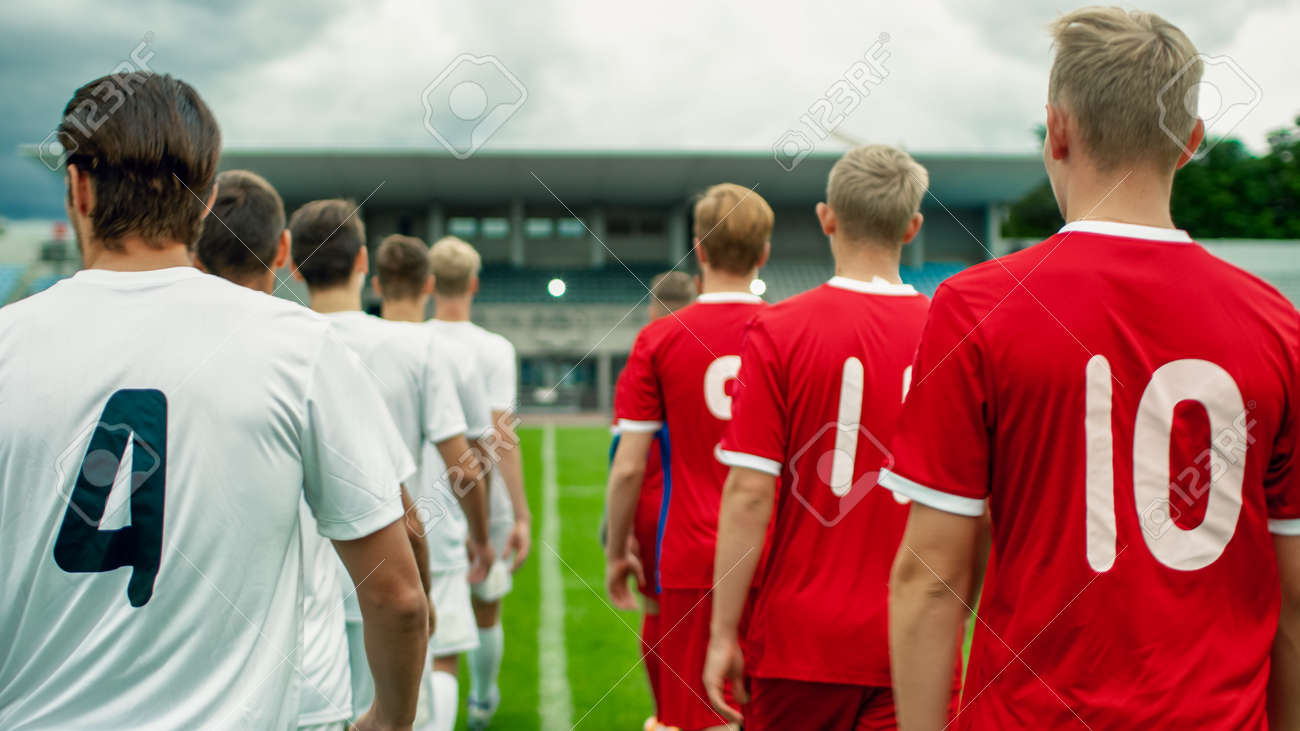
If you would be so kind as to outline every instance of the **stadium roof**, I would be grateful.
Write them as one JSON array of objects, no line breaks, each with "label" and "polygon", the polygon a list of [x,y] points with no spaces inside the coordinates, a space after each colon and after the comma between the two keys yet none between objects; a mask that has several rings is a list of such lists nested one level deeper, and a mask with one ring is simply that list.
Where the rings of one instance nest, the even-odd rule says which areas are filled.
[{"label": "stadium roof", "polygon": [[[555,200],[637,205],[678,203],[711,184],[725,180],[756,188],[769,202],[805,204],[823,195],[827,174],[840,152],[812,153],[788,173],[766,151],[539,151],[483,150],[462,161],[439,149],[417,148],[335,149],[321,148],[245,148],[224,151],[222,169],[248,168],[272,180],[286,200],[304,200],[325,196],[370,197],[369,205],[381,207],[423,206],[432,201],[468,205],[499,205],[514,197],[529,203],[556,205]],[[929,169],[933,197],[946,206],[972,206],[1016,200],[1045,178],[1042,163],[1038,155],[916,154],[916,158]]]}]

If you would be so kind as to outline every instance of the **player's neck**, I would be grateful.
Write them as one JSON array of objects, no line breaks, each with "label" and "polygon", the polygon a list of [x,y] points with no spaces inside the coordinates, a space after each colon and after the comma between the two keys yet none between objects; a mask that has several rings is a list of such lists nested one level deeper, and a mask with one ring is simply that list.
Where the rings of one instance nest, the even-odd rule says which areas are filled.
[{"label": "player's neck", "polygon": [[1066,222],[1080,220],[1101,220],[1166,228],[1174,228],[1170,210],[1172,174],[1164,174],[1144,168],[1127,168],[1104,174],[1093,169],[1076,171],[1069,182],[1067,194],[1062,208]]},{"label": "player's neck", "polygon": [[835,262],[835,275],[864,282],[870,282],[877,278],[896,284],[902,284],[900,273],[901,245],[890,246],[869,241],[854,241],[832,240],[832,246]]},{"label": "player's neck", "polygon": [[471,302],[468,296],[448,297],[440,297],[435,295],[434,299],[435,305],[435,319],[443,321],[461,322],[470,320]]},{"label": "player's neck", "polygon": [[381,313],[383,319],[401,322],[424,322],[425,302],[420,298],[409,298],[400,300],[393,300],[385,299],[382,304]]},{"label": "player's neck", "polygon": [[152,246],[139,237],[130,236],[121,240],[120,250],[111,250],[104,248],[101,242],[95,242],[86,248],[84,268],[128,272],[149,271],[167,268],[192,266],[192,259],[188,247],[178,242],[167,242],[160,247]]},{"label": "player's neck", "polygon": [[362,310],[360,290],[350,286],[338,287],[309,290],[309,301],[311,309],[322,314],[330,313],[358,311]]},{"label": "player's neck", "polygon": [[706,294],[728,292],[738,292],[751,293],[750,287],[755,275],[754,272],[740,275],[707,267],[702,267],[700,294]]}]

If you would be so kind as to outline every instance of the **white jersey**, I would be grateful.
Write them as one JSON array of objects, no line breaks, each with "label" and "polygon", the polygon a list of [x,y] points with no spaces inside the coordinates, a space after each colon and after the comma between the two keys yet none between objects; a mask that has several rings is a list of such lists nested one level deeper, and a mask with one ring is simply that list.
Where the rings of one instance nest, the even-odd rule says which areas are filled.
[{"label": "white jersey", "polygon": [[363,538],[401,518],[402,508],[389,433],[374,426],[388,419],[358,358],[330,333],[328,321],[302,307],[184,267],[142,272],[88,270],[0,311],[0,556],[0,728],[289,728],[296,724],[299,696],[300,501],[305,497],[323,535],[342,541]]},{"label": "white jersey", "polygon": [[[430,571],[439,572],[460,570],[469,566],[465,545],[469,525],[450,486],[447,467],[438,451],[426,443],[423,452],[422,494],[429,496],[434,504],[433,511],[441,525],[445,521],[448,529],[429,532]],[[476,440],[491,429],[491,408],[487,390],[473,351],[465,350],[461,342],[440,326],[447,324],[433,319],[422,326],[432,335],[435,357],[448,364],[467,424],[466,436]]]},{"label": "white jersey", "polygon": [[[507,412],[516,409],[516,352],[513,345],[504,337],[469,321],[451,321],[433,320],[428,323],[439,336],[455,346],[455,351],[464,355],[481,382],[491,412]],[[491,464],[489,475],[489,509],[495,550],[504,550],[504,539],[514,522],[513,507],[501,471]],[[486,433],[486,429],[476,435]]]}]

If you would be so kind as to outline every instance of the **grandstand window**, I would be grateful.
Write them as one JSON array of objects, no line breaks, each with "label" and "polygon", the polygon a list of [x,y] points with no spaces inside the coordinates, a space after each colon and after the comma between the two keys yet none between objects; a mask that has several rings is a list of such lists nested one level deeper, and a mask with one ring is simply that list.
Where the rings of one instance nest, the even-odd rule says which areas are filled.
[{"label": "grandstand window", "polygon": [[496,217],[482,218],[480,222],[481,228],[481,233],[484,238],[504,238],[509,235],[510,227],[509,221],[505,218]]},{"label": "grandstand window", "polygon": [[632,234],[634,230],[634,223],[632,219],[624,217],[611,217],[607,223],[606,230],[609,235],[624,236]]},{"label": "grandstand window", "polygon": [[470,217],[451,217],[448,222],[448,230],[451,235],[463,238],[472,238],[477,236],[478,232],[478,219]]},{"label": "grandstand window", "polygon": [[586,228],[584,224],[580,219],[574,218],[560,218],[557,223],[557,230],[559,238],[583,238],[586,232]]},{"label": "grandstand window", "polygon": [[551,238],[554,234],[554,221],[549,218],[528,218],[525,222],[525,233],[528,238]]},{"label": "grandstand window", "polygon": [[640,233],[651,235],[663,235],[666,231],[666,222],[662,217],[656,216],[651,216],[640,219],[639,223],[639,229]]}]

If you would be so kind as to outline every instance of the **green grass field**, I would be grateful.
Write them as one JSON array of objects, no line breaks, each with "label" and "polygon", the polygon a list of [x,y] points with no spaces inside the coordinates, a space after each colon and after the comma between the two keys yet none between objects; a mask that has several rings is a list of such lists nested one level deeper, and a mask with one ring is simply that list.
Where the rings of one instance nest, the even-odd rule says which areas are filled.
[{"label": "green grass field", "polygon": [[[615,611],[607,602],[603,587],[604,558],[597,537],[607,470],[609,430],[598,427],[554,427],[555,505],[546,505],[543,427],[520,429],[528,494],[533,513],[533,552],[526,565],[515,576],[514,589],[504,602],[505,657],[500,679],[502,702],[492,727],[509,731],[562,728],[636,731],[653,709],[645,674],[639,663],[639,614]],[[555,652],[542,653],[539,634],[562,642],[564,670],[554,667]],[[544,587],[558,594],[550,597],[550,607],[563,606],[563,618],[543,612]],[[470,681],[462,663],[462,716],[458,728],[464,728],[464,699]],[[555,523],[556,535],[545,535],[550,510]],[[542,580],[546,572],[560,582]],[[558,697],[567,685],[568,700]]]}]

